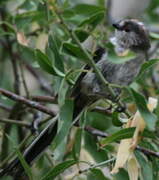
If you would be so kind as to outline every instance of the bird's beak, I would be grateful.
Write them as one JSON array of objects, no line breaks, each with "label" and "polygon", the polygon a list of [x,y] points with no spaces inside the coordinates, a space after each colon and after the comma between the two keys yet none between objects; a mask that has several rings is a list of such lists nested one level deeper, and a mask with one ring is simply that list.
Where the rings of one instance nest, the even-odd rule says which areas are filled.
[{"label": "bird's beak", "polygon": [[115,23],[111,25],[118,30],[120,30],[121,32],[122,28],[119,23]]}]

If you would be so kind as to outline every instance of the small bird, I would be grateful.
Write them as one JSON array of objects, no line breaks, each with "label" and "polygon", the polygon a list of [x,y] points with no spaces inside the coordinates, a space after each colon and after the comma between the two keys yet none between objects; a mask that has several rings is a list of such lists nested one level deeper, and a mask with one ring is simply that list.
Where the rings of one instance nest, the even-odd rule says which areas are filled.
[{"label": "small bird", "polygon": [[[120,64],[115,64],[109,61],[105,52],[102,50],[102,55],[100,54],[101,58],[96,64],[101,71],[106,80],[110,83],[124,86],[125,85],[129,85],[135,78],[139,72],[142,65],[147,57],[147,53],[150,47],[150,43],[148,30],[145,27],[143,23],[137,20],[133,19],[125,19],[113,24],[116,30],[115,32],[114,43],[116,46],[116,50],[121,53],[128,49],[136,53],[136,57],[124,63]],[[84,75],[83,73],[83,78],[79,77],[80,81],[76,87],[73,92],[73,97],[75,97],[75,103],[74,118],[79,114],[85,105],[87,105],[101,98],[111,99],[110,95],[105,89],[105,88],[98,78],[94,72],[89,72]],[[120,93],[120,89],[115,87],[116,96]]]},{"label": "small bird", "polygon": [[[136,53],[136,57],[124,63],[120,64],[114,64],[108,60],[105,52],[103,48],[98,49],[94,58],[96,64],[101,71],[106,80],[110,83],[121,85],[128,85],[132,82],[139,72],[142,64],[144,63],[147,52],[150,47],[150,43],[149,39],[148,32],[142,22],[132,19],[125,19],[127,20],[122,20],[114,24],[113,25],[116,30],[115,35],[116,49],[120,51],[125,51],[123,50],[130,49]],[[86,73],[84,71],[78,78],[75,86],[73,89],[72,96],[75,100],[73,119],[77,117],[77,116],[83,109],[85,107],[90,104],[99,99],[104,98],[110,99],[110,93],[106,92],[105,88],[101,82],[97,77],[95,73],[90,71]],[[28,164],[32,164],[33,160],[38,157],[38,155],[42,153],[52,142],[57,133],[57,120],[55,123],[50,125],[45,128],[26,150],[23,155]],[[21,174],[23,169],[18,159],[14,159],[11,163],[7,165],[7,167],[0,171],[0,177],[7,173],[9,173],[17,177]],[[121,90],[117,88],[113,89],[118,96]],[[88,65],[84,69],[91,69]]]}]

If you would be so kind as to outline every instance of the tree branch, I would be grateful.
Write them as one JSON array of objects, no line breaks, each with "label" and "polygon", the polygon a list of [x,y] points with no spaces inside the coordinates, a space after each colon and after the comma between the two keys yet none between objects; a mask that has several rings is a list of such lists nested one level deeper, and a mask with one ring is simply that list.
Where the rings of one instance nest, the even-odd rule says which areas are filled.
[{"label": "tree branch", "polygon": [[46,107],[34,101],[29,100],[26,98],[15,94],[11,92],[4,89],[0,88],[0,94],[1,94],[15,101],[20,102],[30,107],[38,110],[45,113],[50,115],[54,117],[56,114],[56,112],[52,111],[54,110],[49,109]]},{"label": "tree branch", "polygon": [[20,126],[24,126],[28,128],[30,127],[30,123],[23,121],[16,120],[4,118],[0,118],[0,122],[4,123],[13,124]]}]

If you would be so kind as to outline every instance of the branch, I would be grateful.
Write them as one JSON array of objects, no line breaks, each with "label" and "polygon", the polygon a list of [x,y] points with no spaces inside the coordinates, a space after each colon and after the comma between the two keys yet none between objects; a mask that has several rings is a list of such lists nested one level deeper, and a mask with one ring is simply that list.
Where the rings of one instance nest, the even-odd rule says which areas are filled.
[{"label": "branch", "polygon": [[30,96],[29,92],[25,78],[24,73],[23,64],[20,60],[19,65],[21,74],[22,82],[26,95],[27,98],[30,98]]},{"label": "branch", "polygon": [[145,155],[149,155],[159,158],[159,152],[155,152],[151,150],[147,149],[143,147],[137,146],[136,149],[137,150],[145,154]]},{"label": "branch", "polygon": [[17,95],[11,92],[4,89],[0,88],[0,94],[1,94],[13,100],[24,104],[30,107],[38,110],[45,113],[50,115],[54,117],[56,115],[56,111],[55,113],[53,110],[51,110],[44,106],[34,101],[29,100],[24,97]]},{"label": "branch", "polygon": [[53,103],[57,103],[57,98],[56,97],[48,96],[31,96],[31,99],[35,101],[40,102]]},{"label": "branch", "polygon": [[112,115],[113,112],[111,110],[101,107],[97,106],[90,111],[94,112],[98,112],[109,116]]},{"label": "branch", "polygon": [[[107,137],[108,137],[108,134],[104,132],[92,127],[87,125],[87,126],[84,127],[84,130],[95,136],[104,137],[102,138]],[[77,127],[77,124],[76,125]]]},{"label": "branch", "polygon": [[82,173],[84,173],[92,169],[97,168],[103,166],[104,166],[109,163],[115,161],[116,158],[112,158],[110,159],[109,159],[100,163],[92,165],[90,165],[90,167],[83,170],[81,170],[79,171],[80,175]]},{"label": "branch", "polygon": [[0,122],[4,123],[13,124],[21,126],[24,126],[28,128],[30,127],[30,123],[23,121],[16,120],[4,118],[0,118]]},{"label": "branch", "polygon": [[0,104],[0,108],[6,111],[10,112],[12,108],[1,103]]}]

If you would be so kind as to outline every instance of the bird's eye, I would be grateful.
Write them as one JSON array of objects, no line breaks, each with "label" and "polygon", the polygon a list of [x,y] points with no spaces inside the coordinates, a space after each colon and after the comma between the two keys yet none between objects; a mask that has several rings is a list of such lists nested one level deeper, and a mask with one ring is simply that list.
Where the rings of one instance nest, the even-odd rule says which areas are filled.
[{"label": "bird's eye", "polygon": [[129,25],[125,25],[123,28],[124,31],[126,32],[130,32],[131,30],[130,26]]}]

